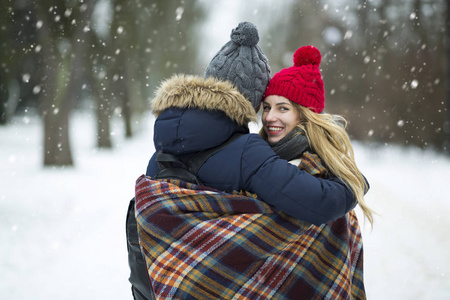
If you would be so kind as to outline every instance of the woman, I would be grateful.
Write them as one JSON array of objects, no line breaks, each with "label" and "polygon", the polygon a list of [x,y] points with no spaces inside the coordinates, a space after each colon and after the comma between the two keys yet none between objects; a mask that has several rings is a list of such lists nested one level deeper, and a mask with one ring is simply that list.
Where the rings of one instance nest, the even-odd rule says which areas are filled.
[{"label": "woman", "polygon": [[328,172],[344,181],[352,190],[364,214],[371,224],[373,223],[372,211],[366,204],[363,197],[368,188],[367,182],[357,167],[349,137],[345,130],[346,120],[340,116],[323,113],[325,103],[324,86],[319,69],[321,58],[320,52],[314,46],[306,46],[298,49],[294,54],[294,66],[280,71],[270,80],[264,96],[262,120],[263,126],[260,134],[271,146],[280,157],[289,161],[296,159],[295,163],[297,164],[305,151],[315,152],[322,160]]},{"label": "woman", "polygon": [[[345,130],[346,120],[340,116],[323,113],[325,101],[323,83],[319,69],[321,58],[320,52],[314,47],[306,46],[298,49],[294,55],[294,66],[280,71],[270,81],[264,96],[262,119],[263,126],[260,134],[280,157],[319,177],[326,178],[331,175],[336,176],[346,182],[356,196],[358,203],[369,222],[373,224],[373,212],[364,201],[363,197],[368,188],[367,182],[356,166],[349,137]],[[310,299],[323,299],[333,294],[332,298],[357,299],[366,299],[363,280],[363,259],[361,234],[355,212],[351,211],[345,216],[325,225],[316,226],[312,225],[302,234],[301,239],[310,240],[311,245],[304,253],[304,257],[316,262],[315,268],[304,267],[303,280],[314,284],[305,283],[299,291],[301,296]]]}]

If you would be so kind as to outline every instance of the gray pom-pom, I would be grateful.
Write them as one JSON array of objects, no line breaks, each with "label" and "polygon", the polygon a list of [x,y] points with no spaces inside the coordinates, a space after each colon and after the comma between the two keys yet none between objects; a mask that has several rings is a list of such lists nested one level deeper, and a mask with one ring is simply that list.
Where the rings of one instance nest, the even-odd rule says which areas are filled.
[{"label": "gray pom-pom", "polygon": [[239,23],[238,27],[232,30],[231,36],[230,36],[232,41],[240,45],[243,45],[252,47],[256,45],[259,41],[259,37],[257,29],[252,23],[248,22],[243,22]]}]

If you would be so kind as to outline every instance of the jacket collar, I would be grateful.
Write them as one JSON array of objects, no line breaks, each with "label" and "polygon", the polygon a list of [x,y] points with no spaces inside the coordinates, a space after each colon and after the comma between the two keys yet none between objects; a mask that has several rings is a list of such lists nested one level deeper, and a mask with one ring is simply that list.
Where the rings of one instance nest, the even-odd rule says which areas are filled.
[{"label": "jacket collar", "polygon": [[164,111],[169,108],[197,108],[199,109],[221,111],[225,113],[228,117],[242,126],[246,125],[250,122],[257,122],[257,118],[256,113],[251,104],[229,81],[220,81],[212,77],[204,79],[202,77],[190,75],[175,75],[163,82],[156,92],[156,95],[152,102],[152,108],[153,114],[157,117]]}]

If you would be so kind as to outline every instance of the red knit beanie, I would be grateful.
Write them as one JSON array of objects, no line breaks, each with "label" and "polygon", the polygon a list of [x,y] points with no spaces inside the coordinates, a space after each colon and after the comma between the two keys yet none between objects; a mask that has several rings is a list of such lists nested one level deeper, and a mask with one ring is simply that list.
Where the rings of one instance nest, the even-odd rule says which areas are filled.
[{"label": "red knit beanie", "polygon": [[294,66],[282,70],[274,75],[267,87],[263,98],[272,95],[282,96],[292,101],[310,109],[316,113],[320,113],[324,110],[325,103],[324,86],[319,67],[321,60],[321,55],[318,49],[312,46],[304,46],[296,50],[293,56]]}]

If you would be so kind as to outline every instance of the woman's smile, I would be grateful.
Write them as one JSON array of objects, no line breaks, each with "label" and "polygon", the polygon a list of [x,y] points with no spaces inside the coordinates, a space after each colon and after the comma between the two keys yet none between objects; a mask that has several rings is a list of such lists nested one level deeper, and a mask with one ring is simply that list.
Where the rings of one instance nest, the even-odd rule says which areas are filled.
[{"label": "woman's smile", "polygon": [[284,129],[282,127],[278,127],[270,126],[268,128],[269,132],[271,132],[271,134],[275,134]]},{"label": "woman's smile", "polygon": [[268,126],[267,129],[267,134],[269,138],[273,138],[277,135],[282,135],[283,133],[284,127],[272,126]]}]

